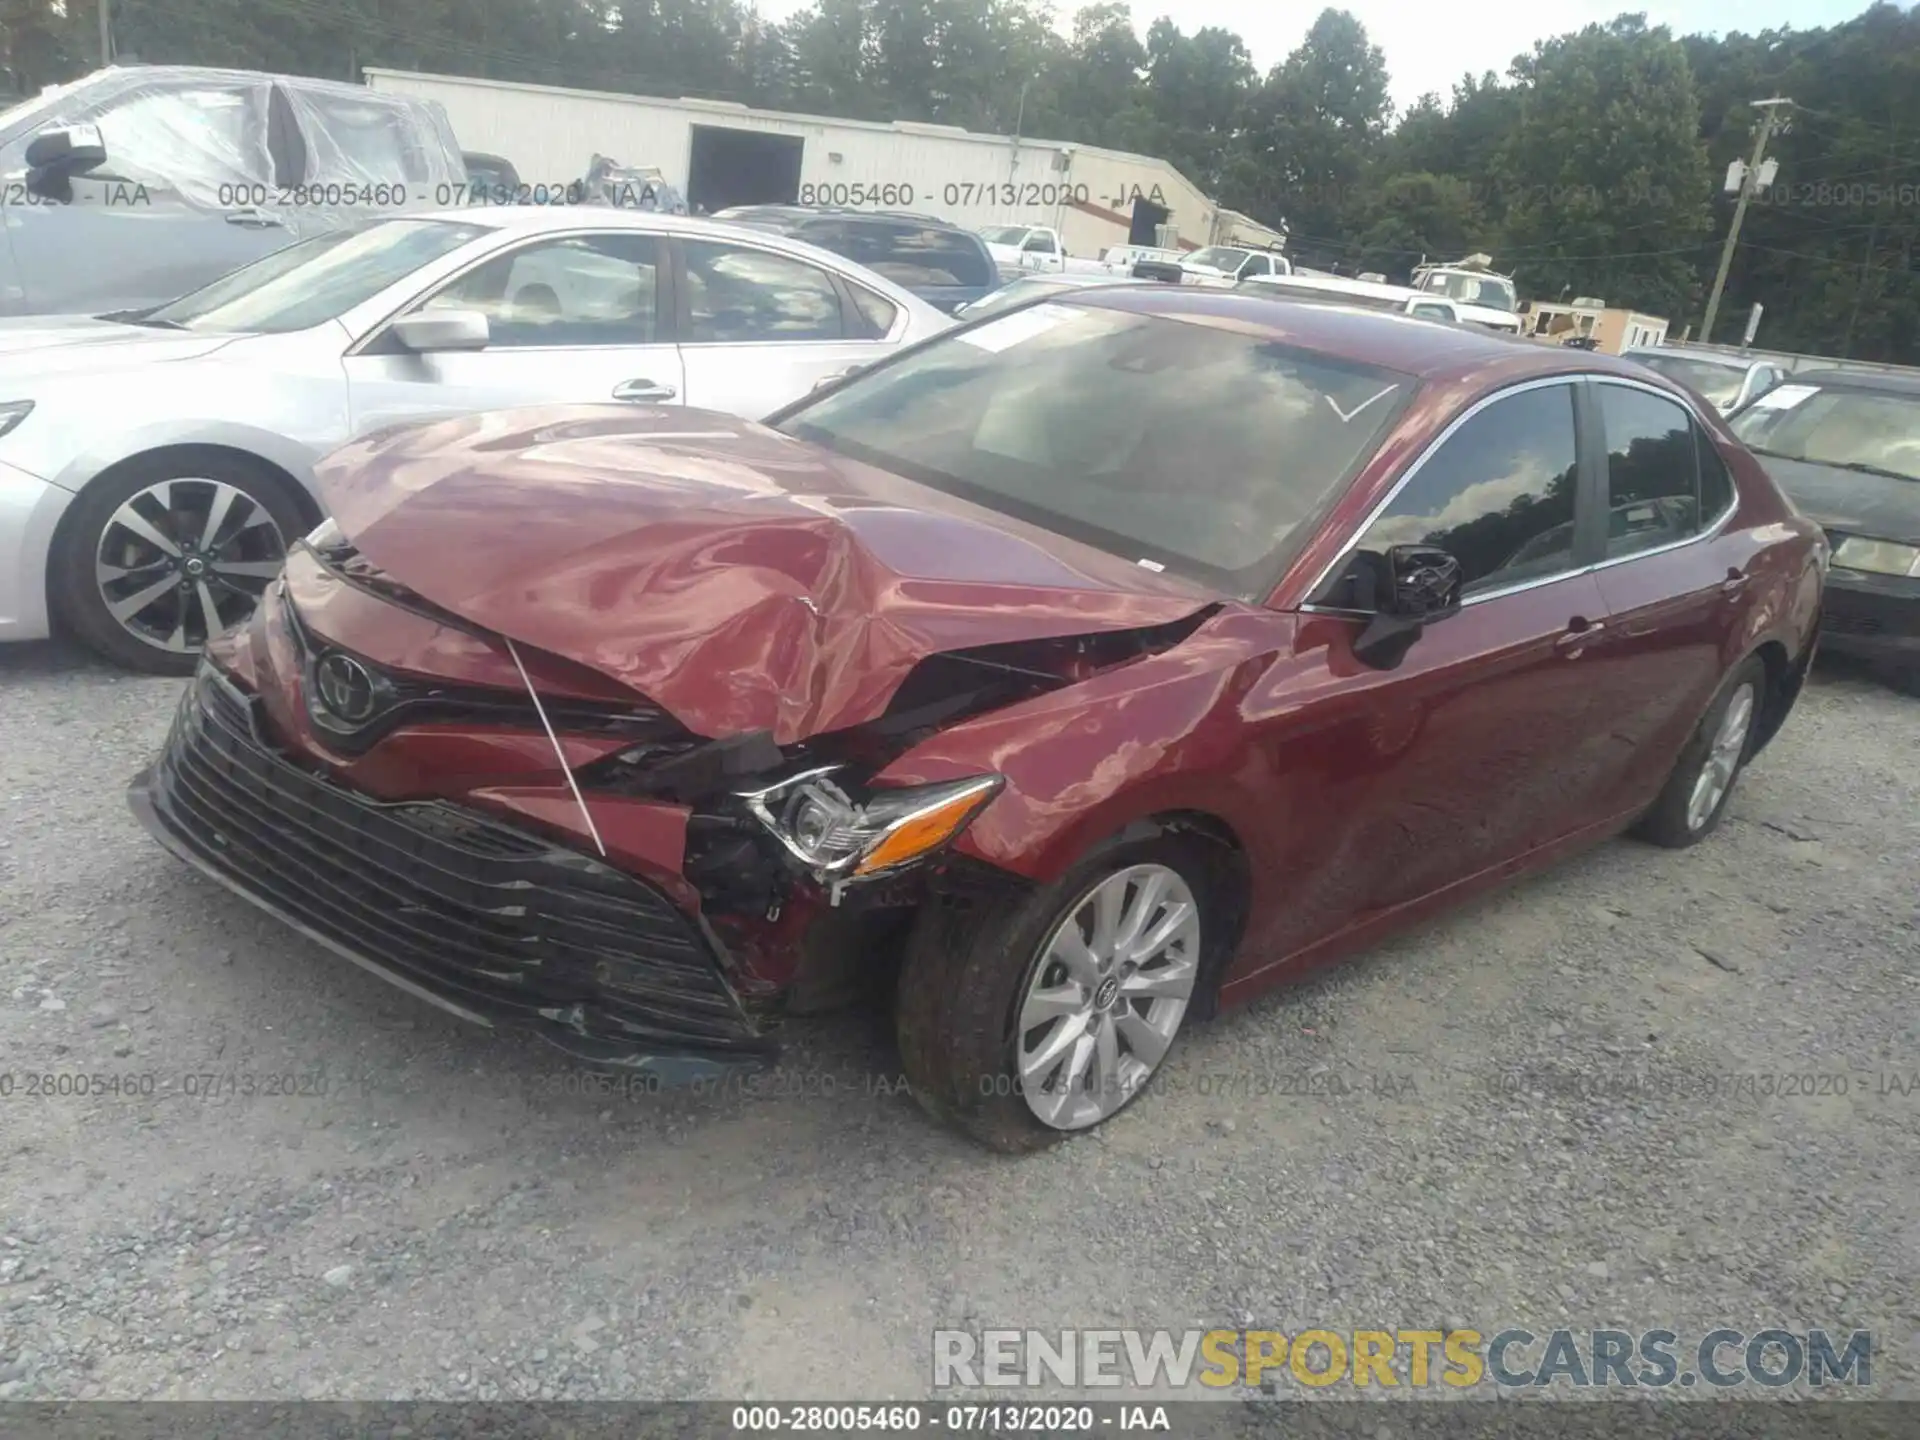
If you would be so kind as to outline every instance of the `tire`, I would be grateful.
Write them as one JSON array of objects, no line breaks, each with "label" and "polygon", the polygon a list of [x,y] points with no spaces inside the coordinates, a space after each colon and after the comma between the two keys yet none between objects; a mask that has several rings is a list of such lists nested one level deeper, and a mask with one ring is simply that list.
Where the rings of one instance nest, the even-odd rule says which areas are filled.
[{"label": "tire", "polygon": [[[1632,831],[1638,838],[1669,848],[1685,848],[1698,843],[1717,829],[1746,761],[1753,751],[1767,689],[1764,663],[1751,656],[1736,667],[1716,695],[1681,754],[1662,793]],[[1696,792],[1717,752],[1722,763],[1731,765],[1704,814],[1695,807]],[[1730,715],[1740,732],[1736,738],[1727,728]],[[1745,705],[1745,722],[1739,721],[1739,710]]]},{"label": "tire", "polygon": [[[81,492],[60,531],[49,560],[51,607],[62,626],[91,651],[124,668],[159,674],[190,674],[207,639],[245,618],[284,560],[287,545],[306,529],[306,510],[283,477],[238,455],[164,453],[127,462],[103,474]],[[218,533],[208,538],[205,527],[219,510]],[[210,604],[218,619],[210,627],[205,617]]]},{"label": "tire", "polygon": [[[1208,976],[1203,942],[1224,910],[1207,850],[1192,839],[1165,835],[1104,843],[1055,882],[1037,890],[1015,906],[990,907],[937,896],[924,907],[907,942],[896,1004],[896,1028],[904,1072],[917,1099],[929,1113],[998,1152],[1021,1153],[1038,1150],[1110,1119],[1138,1097],[1170,1052]],[[1147,937],[1176,918],[1166,901],[1192,904],[1191,926],[1181,926],[1164,954],[1143,955],[1118,994],[1105,994],[1108,979],[1120,982],[1126,961],[1116,956],[1094,986],[1074,981],[1048,944],[1071,923],[1084,941],[1094,930],[1101,887],[1121,897],[1121,930],[1133,916],[1127,902],[1147,905]],[[1074,1091],[1057,1083],[1085,1047],[1072,1038],[1048,1091],[1046,1070],[1032,1086],[1020,1080],[1020,1047],[1025,1041],[1031,1055],[1071,1032],[1075,1017],[1065,1014],[1022,1032],[1020,1022],[1031,988],[1045,992],[1036,1003],[1053,1005],[1070,988],[1085,996],[1091,1024],[1088,1074],[1107,1077]],[[1184,975],[1186,987],[1176,1014],[1170,1003]],[[1057,1106],[1052,1121],[1036,1112]]]}]

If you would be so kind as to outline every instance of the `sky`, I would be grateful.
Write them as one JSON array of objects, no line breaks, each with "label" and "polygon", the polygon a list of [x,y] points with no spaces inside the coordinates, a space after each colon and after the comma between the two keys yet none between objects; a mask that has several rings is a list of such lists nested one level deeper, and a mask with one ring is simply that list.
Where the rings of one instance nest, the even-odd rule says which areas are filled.
[{"label": "sky", "polygon": [[[1480,0],[1471,6],[1424,0],[1323,0],[1284,4],[1271,0],[1132,0],[1133,17],[1141,34],[1157,16],[1168,15],[1186,34],[1211,24],[1238,32],[1262,74],[1300,44],[1311,22],[1328,2],[1355,13],[1386,57],[1395,105],[1402,109],[1430,89],[1446,97],[1463,73],[1504,72],[1514,56],[1531,50],[1534,42],[1630,11],[1645,10],[1652,25],[1666,24],[1678,33],[1720,33],[1732,27],[1750,33],[1785,26],[1809,30],[1847,19],[1867,9],[1867,0],[1748,0],[1737,8],[1725,0]],[[806,7],[810,0],[758,0],[762,17],[776,21]],[[1064,29],[1082,0],[1054,0]]]}]

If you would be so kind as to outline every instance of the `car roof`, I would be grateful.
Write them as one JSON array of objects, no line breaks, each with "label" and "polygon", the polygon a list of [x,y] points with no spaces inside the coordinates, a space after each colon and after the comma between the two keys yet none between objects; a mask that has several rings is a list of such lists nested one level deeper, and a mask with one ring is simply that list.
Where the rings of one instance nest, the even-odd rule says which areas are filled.
[{"label": "car roof", "polygon": [[808,206],[778,203],[728,207],[712,217],[725,223],[728,219],[754,217],[790,217],[796,219],[832,219],[841,221],[906,222],[967,235],[974,233],[938,217],[903,211],[854,209],[850,207]]},{"label": "car roof", "polygon": [[1497,366],[1502,379],[1565,374],[1612,374],[1642,382],[1649,372],[1618,357],[1531,342],[1471,325],[1441,325],[1414,316],[1319,301],[1302,301],[1245,290],[1218,290],[1166,285],[1140,285],[1079,292],[1054,303],[1118,309],[1227,328],[1432,381],[1460,380]]},{"label": "car roof", "polygon": [[1910,375],[1865,371],[1831,369],[1825,370],[1789,372],[1785,384],[1841,388],[1920,397],[1920,374]]}]

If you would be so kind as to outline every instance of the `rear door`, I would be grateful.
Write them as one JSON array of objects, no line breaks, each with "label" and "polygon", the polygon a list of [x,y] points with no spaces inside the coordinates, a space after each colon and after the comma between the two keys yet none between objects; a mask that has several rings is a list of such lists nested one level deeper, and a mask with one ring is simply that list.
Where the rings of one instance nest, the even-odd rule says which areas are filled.
[{"label": "rear door", "polygon": [[1595,670],[1612,702],[1611,729],[1619,742],[1621,804],[1649,801],[1656,795],[1724,672],[1746,610],[1750,564],[1759,548],[1746,532],[1726,525],[1734,504],[1734,486],[1713,440],[1684,405],[1664,392],[1626,380],[1594,378],[1587,387],[1596,438],[1597,488],[1608,519],[1602,562],[1594,573],[1609,610],[1607,644],[1597,652]]},{"label": "rear door", "polygon": [[896,307],[884,297],[806,260],[740,240],[675,239],[678,325],[687,405],[758,419],[803,396],[823,382],[884,356],[893,348],[887,337],[902,322]]},{"label": "rear door", "polygon": [[549,403],[680,404],[685,384],[678,347],[666,336],[663,317],[670,309],[666,252],[660,237],[630,229],[535,237],[487,258],[445,283],[406,313],[437,309],[479,311],[489,320],[491,339],[485,350],[422,355],[409,352],[384,328],[368,338],[346,360],[352,421],[356,432],[412,418]]}]

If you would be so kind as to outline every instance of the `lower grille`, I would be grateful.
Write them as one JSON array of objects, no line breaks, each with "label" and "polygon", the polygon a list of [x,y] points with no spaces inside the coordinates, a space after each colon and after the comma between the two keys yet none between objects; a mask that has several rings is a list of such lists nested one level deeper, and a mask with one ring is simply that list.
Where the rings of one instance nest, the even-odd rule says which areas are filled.
[{"label": "lower grille", "polygon": [[165,752],[148,781],[153,818],[181,846],[231,883],[341,948],[474,1012],[628,1046],[657,1045],[676,1054],[767,1049],[718,967],[711,945],[696,923],[651,884],[480,814],[441,802],[381,803],[291,764],[263,738],[255,701],[206,666],[181,703]]},{"label": "lower grille", "polygon": [[1852,590],[1839,585],[1829,585],[1825,593],[1822,616],[1822,629],[1830,633],[1866,637],[1897,636],[1920,636],[1920,598],[1906,598]]}]

